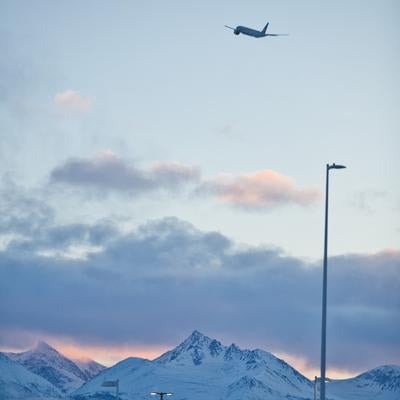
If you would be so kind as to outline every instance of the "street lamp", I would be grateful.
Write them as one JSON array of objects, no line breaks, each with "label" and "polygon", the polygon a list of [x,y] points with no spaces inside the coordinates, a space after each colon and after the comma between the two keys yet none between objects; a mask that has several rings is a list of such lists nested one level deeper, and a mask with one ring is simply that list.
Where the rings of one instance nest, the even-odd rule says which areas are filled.
[{"label": "street lamp", "polygon": [[149,394],[154,396],[156,395],[160,396],[160,400],[163,400],[164,396],[172,396],[173,394],[174,393],[164,392],[152,392]]},{"label": "street lamp", "polygon": [[340,165],[336,165],[334,162],[332,165],[326,164],[326,186],[325,209],[325,227],[324,250],[323,273],[323,284],[322,307],[322,321],[321,344],[321,369],[320,396],[320,400],[325,400],[326,367],[326,324],[327,302],[327,253],[328,231],[328,212],[329,178],[329,171],[332,169],[342,169],[347,167]]}]

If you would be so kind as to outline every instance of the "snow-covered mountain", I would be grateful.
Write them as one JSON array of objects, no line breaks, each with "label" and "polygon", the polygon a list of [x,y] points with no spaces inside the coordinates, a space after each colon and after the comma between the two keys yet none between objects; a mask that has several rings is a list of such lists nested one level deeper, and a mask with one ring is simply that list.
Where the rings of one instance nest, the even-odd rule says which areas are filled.
[{"label": "snow-covered mountain", "polygon": [[53,385],[41,377],[31,372],[18,363],[10,359],[4,354],[0,353],[0,399],[15,400],[28,399],[33,400],[46,398],[47,399],[59,399],[63,397],[62,393]]},{"label": "snow-covered mountain", "polygon": [[174,391],[174,399],[179,400],[189,399],[198,400],[207,398],[212,400],[227,399],[237,400],[250,399],[286,399],[290,398],[295,400],[310,398],[312,391],[312,383],[288,364],[269,353],[261,350],[242,350],[235,345],[225,346],[219,342],[203,335],[195,330],[186,340],[174,349],[152,361],[135,358],[129,358],[106,370],[72,394],[78,399],[105,398],[112,390],[101,387],[102,381],[119,379],[121,398],[148,399],[148,393],[152,391]]},{"label": "snow-covered mountain", "polygon": [[[114,389],[101,386],[104,381],[119,380],[121,400],[127,400],[133,398],[140,400],[149,399],[148,394],[153,391],[173,391],[175,400],[301,400],[313,400],[313,383],[285,362],[270,353],[260,350],[243,350],[233,344],[227,347],[195,330],[183,343],[152,361],[139,358],[128,358],[107,369],[94,361],[71,361],[42,341],[35,349],[20,354],[8,353],[16,362],[0,353],[0,399],[20,400],[25,399],[57,399],[61,397],[76,400],[114,400]],[[400,400],[400,366],[391,365],[379,367],[351,379],[329,381],[326,386],[327,400]],[[79,388],[91,373],[95,374],[101,370],[99,374]]]},{"label": "snow-covered mountain", "polygon": [[41,340],[36,347],[28,351],[20,353],[7,353],[6,355],[26,368],[30,371],[40,376],[48,381],[65,393],[69,393],[82,385],[89,379],[87,371],[83,370],[72,361],[58,352],[58,351]]},{"label": "snow-covered mountain", "polygon": [[[114,388],[101,387],[104,381],[119,379],[121,400],[133,398],[140,400],[149,399],[148,394],[153,391],[173,391],[175,400],[227,400],[313,400],[313,383],[285,362],[270,353],[260,350],[242,350],[237,345],[224,346],[218,341],[203,335],[195,330],[183,343],[152,361],[138,358],[129,358],[104,371],[71,395],[77,400],[100,399],[113,399]],[[351,379],[343,380],[333,380],[327,384],[327,400],[400,400],[400,366],[383,366],[370,371]]]},{"label": "snow-covered mountain", "polygon": [[86,379],[84,380],[88,381],[92,379],[106,368],[106,367],[99,363],[91,359],[86,358],[82,359],[71,359],[79,368],[84,374]]},{"label": "snow-covered mountain", "polygon": [[354,378],[341,380],[335,380],[326,384],[327,394],[334,399],[357,400],[361,399],[366,400],[400,400],[400,366],[392,365],[388,365],[375,368],[362,374]]}]

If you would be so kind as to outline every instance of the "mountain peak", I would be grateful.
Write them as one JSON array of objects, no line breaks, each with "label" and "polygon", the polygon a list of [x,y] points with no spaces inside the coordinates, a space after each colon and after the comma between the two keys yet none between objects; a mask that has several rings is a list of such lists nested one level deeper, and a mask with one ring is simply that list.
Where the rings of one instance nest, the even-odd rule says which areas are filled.
[{"label": "mountain peak", "polygon": [[56,352],[57,354],[57,350],[44,341],[40,340],[36,345],[33,350],[39,352],[45,353],[52,352]]},{"label": "mountain peak", "polygon": [[39,341],[33,349],[20,353],[12,353],[11,358],[16,361],[30,371],[40,376],[48,381],[65,393],[70,392],[83,384],[87,378],[86,374],[72,361],[61,354],[47,343],[43,341]]},{"label": "mountain peak", "polygon": [[224,359],[228,361],[229,360],[231,360],[236,357],[240,357],[241,356],[243,352],[236,344],[232,343],[226,350],[225,352]]},{"label": "mountain peak", "polygon": [[192,361],[194,365],[200,365],[205,357],[216,357],[222,352],[224,348],[221,343],[214,339],[214,340],[198,331],[199,330],[194,330],[190,336],[174,349],[162,355],[154,361],[161,363],[166,363],[174,361],[180,363],[188,359]]},{"label": "mountain peak", "polygon": [[187,351],[191,349],[198,349],[209,346],[209,345],[213,340],[209,337],[196,330],[194,330],[176,349],[180,348],[180,351]]},{"label": "mountain peak", "polygon": [[394,391],[400,391],[400,366],[394,365],[382,365],[359,375],[354,379],[358,381],[367,381],[369,386],[370,385],[376,386],[382,389],[388,389]]},{"label": "mountain peak", "polygon": [[194,330],[191,334],[184,342],[197,343],[199,343],[207,341],[209,341],[213,340],[203,334],[197,330]]}]

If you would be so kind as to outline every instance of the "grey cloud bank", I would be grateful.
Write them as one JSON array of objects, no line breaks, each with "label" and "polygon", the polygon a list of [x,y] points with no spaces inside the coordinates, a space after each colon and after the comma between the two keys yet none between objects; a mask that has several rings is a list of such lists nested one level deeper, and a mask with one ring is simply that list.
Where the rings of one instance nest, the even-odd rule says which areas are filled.
[{"label": "grey cloud bank", "polygon": [[[272,351],[279,351],[306,358],[312,366],[318,365],[320,321],[321,268],[271,248],[239,246],[221,233],[200,231],[188,223],[172,217],[146,223],[127,234],[122,234],[110,223],[88,225],[80,224],[58,226],[51,220],[40,224],[33,235],[28,229],[23,239],[14,239],[0,254],[0,325],[2,333],[0,346],[17,345],[20,337],[45,335],[68,337],[82,344],[132,344],[167,345],[175,343],[195,328],[223,338],[233,338],[239,343],[250,346],[256,344]],[[328,357],[332,366],[354,370],[366,369],[377,365],[400,362],[400,344],[398,334],[400,326],[400,252],[394,250],[371,255],[347,255],[331,258],[329,268],[329,340]],[[68,249],[71,244],[100,247],[100,251],[87,254],[85,259],[55,256],[50,250]],[[33,218],[21,214],[20,221],[14,220],[15,226],[23,226],[23,220]],[[12,230],[11,222],[5,228]],[[51,255],[40,256],[47,251]]]},{"label": "grey cloud bank", "polygon": [[106,151],[91,159],[85,158],[73,158],[68,160],[63,164],[53,169],[50,176],[51,183],[61,183],[86,189],[94,189],[100,193],[115,192],[120,192],[135,195],[158,189],[173,190],[178,188],[185,184],[199,179],[199,173],[198,168],[177,163],[164,163],[160,162],[147,169],[140,169],[118,157],[116,154],[110,151]]}]

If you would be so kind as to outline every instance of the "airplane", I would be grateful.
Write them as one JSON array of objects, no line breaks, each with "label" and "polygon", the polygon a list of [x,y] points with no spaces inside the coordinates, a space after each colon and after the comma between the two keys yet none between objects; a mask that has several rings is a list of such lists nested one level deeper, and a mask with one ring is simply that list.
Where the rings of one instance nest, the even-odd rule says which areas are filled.
[{"label": "airplane", "polygon": [[269,21],[261,31],[242,26],[238,26],[234,28],[230,26],[224,25],[226,27],[233,30],[234,35],[239,35],[240,33],[257,38],[265,37],[270,36],[288,36],[288,34],[272,34],[266,33],[269,25]]}]

